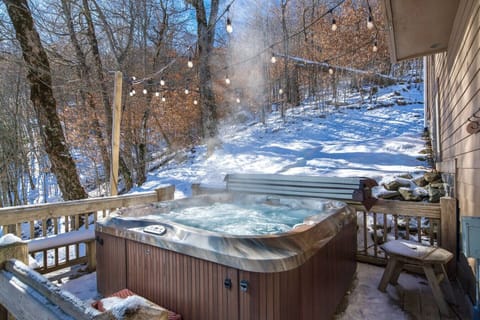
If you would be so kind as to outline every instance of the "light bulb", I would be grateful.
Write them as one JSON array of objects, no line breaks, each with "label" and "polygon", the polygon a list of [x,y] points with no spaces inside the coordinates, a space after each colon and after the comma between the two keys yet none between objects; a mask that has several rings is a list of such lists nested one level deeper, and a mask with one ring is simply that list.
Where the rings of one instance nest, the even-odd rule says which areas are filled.
[{"label": "light bulb", "polygon": [[236,98],[236,102],[239,103],[240,103],[240,98]]},{"label": "light bulb", "polygon": [[131,78],[132,81],[135,81],[136,79],[135,75],[134,77],[133,75]]},{"label": "light bulb", "polygon": [[163,103],[164,101],[165,103],[166,99],[163,95],[161,99]]},{"label": "light bulb", "polygon": [[163,78],[160,80],[160,85],[163,86],[165,85],[165,82]]},{"label": "light bulb", "polygon": [[283,90],[281,87],[279,90],[279,94],[282,95],[283,94]]},{"label": "light bulb", "polygon": [[148,90],[147,92],[147,89],[143,89],[142,93],[143,91],[143,94],[147,94]]},{"label": "light bulb", "polygon": [[131,95],[132,96],[136,94],[136,92],[133,88],[130,93]]},{"label": "light bulb", "polygon": [[333,68],[331,67],[330,66],[328,70],[329,74],[331,74],[331,76],[334,72]]},{"label": "light bulb", "polygon": [[191,58],[190,56],[187,64],[188,68],[193,68],[193,63]]},{"label": "light bulb", "polygon": [[189,89],[187,88],[185,88],[185,92],[184,90],[185,94],[189,94]]},{"label": "light bulb", "polygon": [[271,59],[271,63],[274,64],[276,63],[276,58],[274,54],[272,53]]},{"label": "light bulb", "polygon": [[331,28],[332,31],[336,31],[337,30],[337,26],[336,21],[335,19],[332,19],[332,23]]},{"label": "light bulb", "polygon": [[367,28],[370,30],[374,27],[373,20],[372,16],[370,14],[367,21]]},{"label": "light bulb", "polygon": [[131,97],[135,94],[134,93],[133,91],[130,91],[129,94]]},{"label": "light bulb", "polygon": [[228,74],[225,79],[226,84],[229,85],[231,82],[228,76]]},{"label": "light bulb", "polygon": [[226,30],[228,33],[232,33],[233,31],[233,29],[230,18],[227,18],[226,26]]},{"label": "light bulb", "polygon": [[197,99],[196,101],[195,99],[193,102],[194,105],[197,105],[198,103]]},{"label": "light bulb", "polygon": [[157,90],[155,93],[156,98],[157,97],[161,96],[160,95],[160,94]]},{"label": "light bulb", "polygon": [[374,51],[372,52],[377,52],[378,50],[377,41],[375,41],[372,49]]}]

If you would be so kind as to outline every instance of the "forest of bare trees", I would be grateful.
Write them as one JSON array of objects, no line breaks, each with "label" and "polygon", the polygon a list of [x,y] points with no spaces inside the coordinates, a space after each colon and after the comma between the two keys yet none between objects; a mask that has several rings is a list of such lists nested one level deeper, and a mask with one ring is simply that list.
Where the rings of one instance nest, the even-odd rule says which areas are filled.
[{"label": "forest of bare trees", "polygon": [[[145,182],[149,163],[155,158],[167,158],[179,150],[201,143],[215,149],[218,122],[242,109],[251,111],[263,118],[275,103],[283,108],[293,108],[306,98],[340,105],[343,91],[361,90],[364,85],[376,86],[395,79],[395,70],[390,63],[382,12],[376,0],[290,0],[268,1],[238,0],[68,0],[18,1],[4,0],[0,10],[0,69],[0,206],[26,204],[40,187],[44,198],[36,196],[38,201],[47,201],[45,186],[55,178],[63,200],[83,198],[93,189],[105,190],[109,177],[112,128],[113,79],[115,70],[123,73],[120,167],[121,190],[126,191]],[[231,33],[226,30],[227,19],[231,26]]]}]

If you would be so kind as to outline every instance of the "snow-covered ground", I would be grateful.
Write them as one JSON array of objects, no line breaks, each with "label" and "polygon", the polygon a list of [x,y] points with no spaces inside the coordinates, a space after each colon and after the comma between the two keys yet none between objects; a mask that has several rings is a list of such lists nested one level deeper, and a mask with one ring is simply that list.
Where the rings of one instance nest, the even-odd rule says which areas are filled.
[{"label": "snow-covered ground", "polygon": [[[183,162],[173,161],[160,170],[150,173],[145,184],[137,188],[133,192],[152,190],[160,184],[173,184],[177,187],[176,198],[189,196],[191,183],[198,182],[220,186],[226,173],[277,173],[291,175],[310,175],[352,177],[360,176],[374,178],[379,182],[405,172],[414,173],[424,170],[425,163],[417,159],[421,150],[425,148],[424,142],[421,137],[424,126],[423,107],[423,84],[410,85],[406,84],[380,89],[376,100],[377,104],[366,104],[359,108],[359,96],[352,96],[345,100],[348,105],[336,108],[331,106],[325,113],[314,103],[288,110],[285,119],[281,118],[279,112],[274,112],[268,116],[265,124],[255,120],[249,120],[243,123],[229,122],[220,125],[220,134],[221,146],[215,150],[211,156],[207,158],[205,146],[196,147],[183,156]],[[407,105],[397,105],[398,100]],[[387,107],[378,107],[379,104]]]}]

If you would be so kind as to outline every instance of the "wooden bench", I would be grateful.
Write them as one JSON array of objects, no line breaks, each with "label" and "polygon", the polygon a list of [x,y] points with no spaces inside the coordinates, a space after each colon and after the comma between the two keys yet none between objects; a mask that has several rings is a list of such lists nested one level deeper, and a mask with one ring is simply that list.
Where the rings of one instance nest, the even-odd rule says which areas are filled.
[{"label": "wooden bench", "polygon": [[427,246],[416,242],[404,240],[392,240],[380,246],[385,252],[388,257],[388,262],[381,280],[377,288],[384,293],[388,284],[396,285],[400,274],[406,265],[413,265],[422,268],[425,274],[432,291],[434,298],[441,313],[448,316],[449,314],[449,309],[440,286],[440,282],[444,281],[445,288],[450,299],[455,303],[455,299],[452,288],[445,270],[445,266],[453,257],[452,253],[444,249],[437,247]]},{"label": "wooden bench", "polygon": [[363,204],[366,209],[370,209],[377,199],[372,197],[371,188],[377,185],[375,180],[367,178],[352,178],[330,177],[306,176],[271,174],[227,174],[225,177],[226,187],[227,191],[234,192],[263,193],[278,195],[321,198],[339,200],[348,203]]}]

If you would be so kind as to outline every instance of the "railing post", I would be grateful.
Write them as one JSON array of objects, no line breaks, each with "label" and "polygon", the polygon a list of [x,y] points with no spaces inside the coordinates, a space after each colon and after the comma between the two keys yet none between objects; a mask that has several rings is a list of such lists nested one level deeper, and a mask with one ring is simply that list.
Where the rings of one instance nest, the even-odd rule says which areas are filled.
[{"label": "railing post", "polygon": [[169,185],[167,186],[163,186],[156,189],[155,190],[155,191],[157,195],[157,201],[163,201],[170,200],[174,199],[175,186],[173,185]]},{"label": "railing post", "polygon": [[96,241],[87,241],[86,243],[87,251],[86,249],[87,261],[87,271],[90,272],[94,272],[96,269]]},{"label": "railing post", "polygon": [[15,259],[19,260],[28,265],[28,246],[26,242],[21,241],[21,239],[17,239],[19,241],[7,244],[0,245],[0,268],[3,269],[5,261],[11,259]]},{"label": "railing post", "polygon": [[[21,261],[26,264],[28,264],[28,246],[26,242],[21,241],[19,238],[18,241],[2,245],[0,245],[0,269],[3,269],[6,261],[10,259],[16,259]],[[6,308],[0,305],[0,320],[13,319],[6,309]]]},{"label": "railing post", "polygon": [[457,251],[458,233],[458,228],[457,223],[458,219],[457,200],[456,198],[446,197],[440,198],[441,217],[441,221],[440,246],[445,249],[453,253],[454,257],[447,265],[447,272],[450,277],[456,277],[456,263],[458,255]]}]

